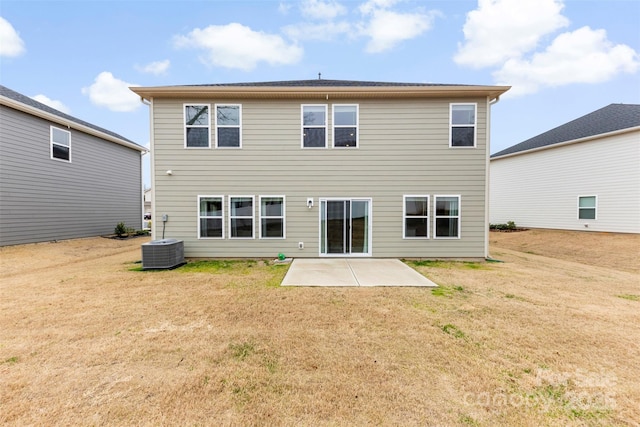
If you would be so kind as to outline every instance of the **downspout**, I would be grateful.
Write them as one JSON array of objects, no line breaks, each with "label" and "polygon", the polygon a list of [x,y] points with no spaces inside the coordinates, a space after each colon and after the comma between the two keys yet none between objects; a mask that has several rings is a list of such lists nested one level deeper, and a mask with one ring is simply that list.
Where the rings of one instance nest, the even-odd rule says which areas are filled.
[{"label": "downspout", "polygon": [[141,102],[145,105],[149,107],[150,127],[149,135],[150,135],[149,147],[150,155],[150,167],[151,203],[151,239],[156,240],[155,200],[155,177],[154,156],[155,152],[154,147],[154,118],[153,97],[150,100],[140,97]]},{"label": "downspout", "polygon": [[490,235],[489,226],[490,202],[490,145],[491,123],[491,107],[499,102],[501,96],[497,96],[494,100],[490,100],[487,98],[487,118],[486,149],[485,182],[485,244],[484,255],[485,259],[489,259],[489,233]]}]

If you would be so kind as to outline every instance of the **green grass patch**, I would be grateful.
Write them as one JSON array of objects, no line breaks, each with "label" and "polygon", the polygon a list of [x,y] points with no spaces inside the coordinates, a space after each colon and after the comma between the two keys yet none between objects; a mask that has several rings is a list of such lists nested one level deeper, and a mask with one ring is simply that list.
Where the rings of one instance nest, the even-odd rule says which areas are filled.
[{"label": "green grass patch", "polygon": [[461,415],[459,419],[460,422],[465,425],[476,426],[480,425],[479,424],[474,418],[468,415]]},{"label": "green grass patch", "polygon": [[461,286],[452,286],[450,287],[441,285],[439,287],[431,289],[432,295],[441,297],[445,297],[452,298],[455,294],[460,293],[464,293],[465,289]]},{"label": "green grass patch", "polygon": [[550,415],[556,418],[565,417],[572,420],[591,421],[595,421],[610,417],[613,413],[613,409],[607,406],[607,398],[599,393],[594,393],[584,390],[574,390],[571,382],[567,383],[549,384],[537,387],[534,392],[525,396],[536,406],[543,408]]},{"label": "green grass patch", "polygon": [[5,362],[2,363],[10,364],[14,364],[18,362],[19,360],[19,358],[15,356],[13,357],[11,357],[3,361]]},{"label": "green grass patch", "polygon": [[617,297],[633,301],[640,301],[640,295],[630,294],[620,294],[622,295],[617,295]]},{"label": "green grass patch", "polygon": [[433,260],[402,260],[407,264],[413,267],[439,268],[446,269],[473,270],[487,270],[491,267],[485,262],[459,261]]},{"label": "green grass patch", "polygon": [[457,338],[463,339],[466,336],[464,332],[459,329],[459,328],[452,324],[447,324],[442,326],[441,325],[441,330],[444,332]]},{"label": "green grass patch", "polygon": [[229,347],[232,353],[232,356],[236,359],[242,361],[248,357],[256,352],[255,344],[251,341],[247,341],[242,343],[236,344],[230,344]]},{"label": "green grass patch", "polygon": [[197,261],[191,261],[177,269],[177,271],[182,272],[214,273],[219,272],[239,272],[237,273],[245,272],[257,266],[258,262],[254,260],[201,260]]}]

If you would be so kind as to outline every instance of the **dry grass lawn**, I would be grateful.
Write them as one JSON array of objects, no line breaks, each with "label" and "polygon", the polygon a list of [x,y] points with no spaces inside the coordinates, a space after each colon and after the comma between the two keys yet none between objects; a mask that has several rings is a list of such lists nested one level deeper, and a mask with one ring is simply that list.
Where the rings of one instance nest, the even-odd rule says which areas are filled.
[{"label": "dry grass lawn", "polygon": [[260,261],[194,263],[173,271],[139,272],[141,239],[122,241],[98,238],[0,248],[0,423],[7,425],[391,425],[463,425],[474,426],[607,425],[638,426],[640,421],[640,235],[629,235],[531,230],[521,233],[491,233],[491,255],[503,263],[407,262],[441,286],[435,290],[424,288],[282,288],[278,286],[288,267]]}]

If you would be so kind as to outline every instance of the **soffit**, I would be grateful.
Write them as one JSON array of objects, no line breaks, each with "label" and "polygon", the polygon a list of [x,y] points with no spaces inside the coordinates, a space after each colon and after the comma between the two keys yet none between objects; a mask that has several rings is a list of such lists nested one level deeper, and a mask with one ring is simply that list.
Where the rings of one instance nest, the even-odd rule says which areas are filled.
[{"label": "soffit", "polygon": [[250,86],[174,86],[152,87],[131,87],[130,89],[144,99],[150,100],[154,98],[167,99],[207,99],[214,98],[237,99],[339,99],[396,99],[419,98],[454,98],[487,97],[491,100],[495,99],[508,90],[511,86],[491,86],[440,85],[436,86],[395,86],[373,87],[272,87]]}]

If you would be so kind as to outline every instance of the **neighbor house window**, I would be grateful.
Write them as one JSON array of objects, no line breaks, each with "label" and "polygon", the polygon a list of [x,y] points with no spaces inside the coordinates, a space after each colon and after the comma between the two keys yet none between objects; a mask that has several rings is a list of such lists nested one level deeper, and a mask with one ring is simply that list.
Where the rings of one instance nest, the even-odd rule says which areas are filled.
[{"label": "neighbor house window", "polygon": [[302,105],[302,144],[303,148],[326,148],[327,144],[327,105]]},{"label": "neighbor house window", "polygon": [[476,103],[471,104],[450,104],[450,147],[476,147]]},{"label": "neighbor house window", "polygon": [[434,228],[435,238],[460,238],[460,196],[435,196],[435,224]]},{"label": "neighbor house window", "polygon": [[403,209],[404,225],[404,238],[429,238],[429,226],[428,228],[429,219],[428,215],[429,209],[429,196],[404,196],[404,205]]},{"label": "neighbor house window", "polygon": [[50,129],[51,154],[51,158],[65,161],[70,162],[71,160],[71,135],[69,131],[57,128],[52,126]]},{"label": "neighbor house window", "polygon": [[198,238],[224,238],[223,221],[223,196],[198,196],[199,213],[198,234]]},{"label": "neighbor house window", "polygon": [[230,207],[229,218],[229,232],[230,238],[245,238],[249,239],[254,237],[254,196],[229,196],[229,203]]},{"label": "neighbor house window", "polygon": [[209,128],[210,124],[209,115],[209,105],[184,105],[185,140],[185,147],[190,148],[210,148],[210,135]]},{"label": "neighbor house window", "polygon": [[285,209],[284,196],[260,196],[260,238],[285,238]]},{"label": "neighbor house window", "polygon": [[216,147],[221,148],[241,148],[241,105],[216,105],[216,126],[217,132]]},{"label": "neighbor house window", "polygon": [[334,147],[358,147],[358,105],[333,105],[333,129],[334,133],[333,144]]},{"label": "neighbor house window", "polygon": [[578,199],[578,219],[596,219],[597,201],[597,196],[579,196]]}]

